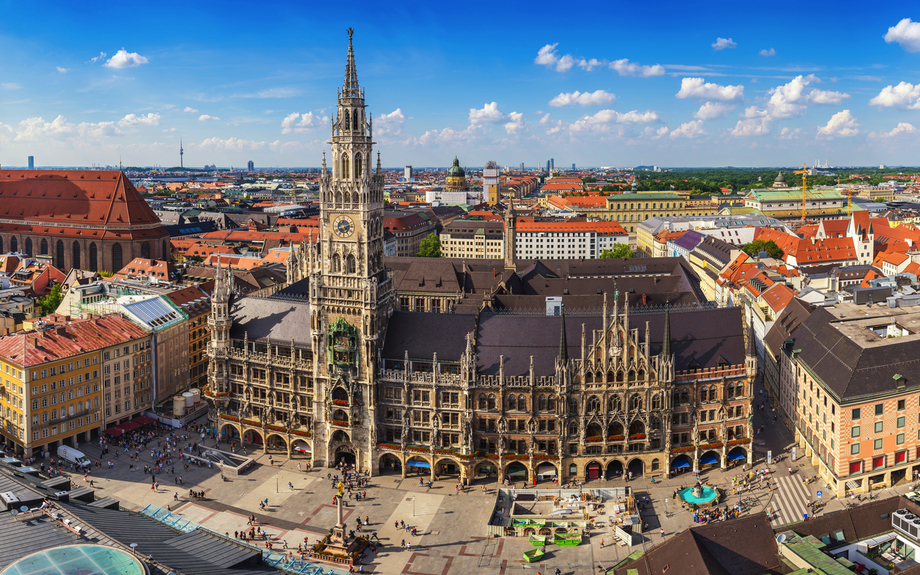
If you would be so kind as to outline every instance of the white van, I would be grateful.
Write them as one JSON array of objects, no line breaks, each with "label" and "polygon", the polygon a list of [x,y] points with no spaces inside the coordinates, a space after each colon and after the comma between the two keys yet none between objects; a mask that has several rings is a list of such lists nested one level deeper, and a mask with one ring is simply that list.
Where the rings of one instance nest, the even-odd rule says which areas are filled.
[{"label": "white van", "polygon": [[91,462],[81,451],[65,445],[60,445],[57,450],[57,455],[61,458],[82,467],[87,467],[91,466]]}]

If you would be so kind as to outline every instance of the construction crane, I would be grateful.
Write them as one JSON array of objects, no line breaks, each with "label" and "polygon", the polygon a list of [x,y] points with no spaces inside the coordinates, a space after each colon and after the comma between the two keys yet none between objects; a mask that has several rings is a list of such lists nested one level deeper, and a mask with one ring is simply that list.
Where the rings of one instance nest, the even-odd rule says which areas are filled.
[{"label": "construction crane", "polygon": [[807,178],[808,171],[807,164],[803,162],[803,170],[795,170],[793,174],[802,174],[802,217],[803,223],[806,219]]}]

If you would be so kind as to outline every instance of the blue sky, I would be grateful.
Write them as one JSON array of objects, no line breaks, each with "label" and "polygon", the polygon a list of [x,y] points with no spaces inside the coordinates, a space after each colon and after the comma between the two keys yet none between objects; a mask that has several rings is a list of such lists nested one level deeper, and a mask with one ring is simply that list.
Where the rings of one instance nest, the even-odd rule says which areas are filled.
[{"label": "blue sky", "polygon": [[503,165],[534,165],[552,157],[557,165],[606,166],[774,166],[829,161],[831,165],[920,164],[920,5],[868,5],[864,3],[689,2],[449,3],[344,3],[340,5],[299,2],[150,2],[138,7],[99,2],[0,2],[0,166],[21,166],[34,154],[37,166],[115,164],[177,166],[179,140],[184,141],[186,165],[242,166],[251,159],[259,166],[317,166],[329,135],[329,119],[344,72],[348,27],[354,27],[359,82],[364,87],[384,165],[448,166],[456,154],[464,165],[479,166],[492,159]]}]

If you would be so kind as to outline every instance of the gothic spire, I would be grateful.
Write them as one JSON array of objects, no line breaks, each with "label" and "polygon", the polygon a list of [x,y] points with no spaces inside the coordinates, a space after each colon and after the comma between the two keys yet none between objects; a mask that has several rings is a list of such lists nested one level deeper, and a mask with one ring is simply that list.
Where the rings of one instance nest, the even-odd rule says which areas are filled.
[{"label": "gothic spire", "polygon": [[670,328],[669,307],[669,302],[666,302],[665,321],[663,339],[663,346],[661,356],[666,360],[670,360],[671,355]]},{"label": "gothic spire", "polygon": [[342,94],[343,97],[352,97],[356,98],[360,97],[360,90],[358,84],[356,69],[355,65],[352,38],[354,30],[350,27],[348,30],[349,41],[344,88]]},{"label": "gothic spire", "polygon": [[566,364],[568,360],[567,341],[566,334],[565,321],[564,304],[561,304],[561,325],[560,332],[559,355],[559,360],[562,365]]}]

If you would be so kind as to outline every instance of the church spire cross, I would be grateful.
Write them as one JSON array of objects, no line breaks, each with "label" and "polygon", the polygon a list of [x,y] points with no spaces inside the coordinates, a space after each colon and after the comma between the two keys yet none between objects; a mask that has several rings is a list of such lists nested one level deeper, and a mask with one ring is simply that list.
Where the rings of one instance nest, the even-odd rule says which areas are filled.
[{"label": "church spire cross", "polygon": [[348,28],[349,42],[349,46],[348,50],[344,88],[342,94],[343,97],[352,97],[356,98],[361,97],[360,90],[358,83],[354,55],[352,39],[354,31],[352,28]]}]

